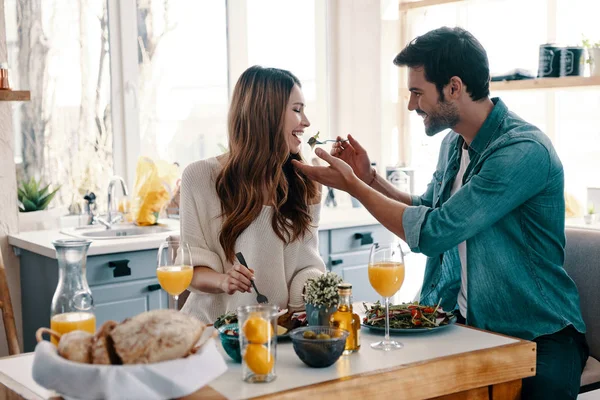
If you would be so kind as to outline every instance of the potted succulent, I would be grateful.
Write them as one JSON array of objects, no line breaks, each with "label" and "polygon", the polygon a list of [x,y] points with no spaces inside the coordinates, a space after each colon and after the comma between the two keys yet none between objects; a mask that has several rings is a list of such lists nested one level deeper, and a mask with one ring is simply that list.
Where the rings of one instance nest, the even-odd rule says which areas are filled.
[{"label": "potted succulent", "polygon": [[49,185],[42,187],[41,182],[32,178],[28,181],[22,181],[18,190],[19,212],[19,228],[21,232],[25,231],[49,229],[53,228],[61,215],[54,215],[53,210],[47,210],[48,206],[55,196],[60,187],[50,192]]},{"label": "potted succulent", "polygon": [[318,277],[308,279],[305,285],[304,300],[305,300],[308,325],[315,326],[329,325],[329,318],[331,314],[337,310],[338,298],[338,293],[337,288],[338,284],[342,282],[342,278],[338,275],[332,272],[328,272]]},{"label": "potted succulent", "polygon": [[588,55],[586,62],[590,65],[590,70],[591,76],[600,76],[600,41],[593,42],[588,39],[583,39],[582,44],[583,47],[586,48]]},{"label": "potted succulent", "polygon": [[586,224],[592,224],[594,221],[595,214],[595,210],[594,203],[592,203],[590,202],[588,206],[588,213],[584,215],[584,220]]}]

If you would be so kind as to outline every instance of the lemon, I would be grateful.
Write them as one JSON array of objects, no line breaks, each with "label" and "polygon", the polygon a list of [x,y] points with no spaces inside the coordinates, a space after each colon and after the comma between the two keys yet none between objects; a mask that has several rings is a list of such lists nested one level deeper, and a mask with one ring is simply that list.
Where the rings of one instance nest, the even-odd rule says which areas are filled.
[{"label": "lemon", "polygon": [[258,344],[248,344],[244,356],[244,360],[249,369],[255,373],[255,374],[264,375],[268,374],[272,369],[274,364],[274,359],[272,355],[266,347],[262,345]]},{"label": "lemon", "polygon": [[278,336],[283,335],[286,333],[287,333],[288,329],[282,326],[278,325],[277,328],[277,334]]},{"label": "lemon", "polygon": [[258,317],[251,317],[244,323],[243,328],[243,332],[246,338],[250,343],[257,344],[263,344],[267,343],[274,334],[273,326],[266,320],[262,318]]}]

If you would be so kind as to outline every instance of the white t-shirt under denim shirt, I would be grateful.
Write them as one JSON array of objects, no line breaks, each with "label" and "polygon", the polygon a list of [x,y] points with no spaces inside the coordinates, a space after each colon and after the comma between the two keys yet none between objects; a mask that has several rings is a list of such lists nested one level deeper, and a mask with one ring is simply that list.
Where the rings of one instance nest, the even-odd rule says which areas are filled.
[{"label": "white t-shirt under denim shirt", "polygon": [[[457,299],[460,312],[462,316],[466,318],[467,314],[467,260],[466,241],[462,241],[458,246],[458,251],[461,264],[461,287]],[[463,146],[462,150],[459,170],[454,181],[451,191],[451,196],[455,194],[462,186],[462,180],[470,160],[468,149]]]}]

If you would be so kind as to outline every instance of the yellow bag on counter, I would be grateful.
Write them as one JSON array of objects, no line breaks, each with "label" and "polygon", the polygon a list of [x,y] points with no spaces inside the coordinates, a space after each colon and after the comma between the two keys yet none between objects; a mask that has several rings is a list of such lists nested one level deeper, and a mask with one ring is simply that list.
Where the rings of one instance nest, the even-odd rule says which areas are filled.
[{"label": "yellow bag on counter", "polygon": [[133,194],[133,203],[134,221],[137,225],[144,226],[153,225],[157,223],[161,211],[167,204],[173,195],[173,191],[176,182],[179,177],[179,169],[177,165],[160,160],[155,161],[147,157],[139,157],[136,169],[136,179]]}]

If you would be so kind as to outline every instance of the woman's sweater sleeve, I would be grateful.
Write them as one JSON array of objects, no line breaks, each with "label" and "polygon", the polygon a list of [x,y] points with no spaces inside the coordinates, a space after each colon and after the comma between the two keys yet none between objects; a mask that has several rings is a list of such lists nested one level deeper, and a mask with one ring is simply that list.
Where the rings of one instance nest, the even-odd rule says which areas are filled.
[{"label": "woman's sweater sleeve", "polygon": [[301,243],[297,259],[298,265],[296,272],[290,283],[289,296],[289,302],[288,306],[291,311],[304,309],[303,289],[305,284],[308,279],[320,276],[325,272],[325,265],[319,253],[318,232],[317,228],[320,216],[320,204],[311,206],[313,213],[313,223],[314,227],[306,234]]},{"label": "woman's sweater sleeve", "polygon": [[207,219],[205,210],[209,207],[214,207],[210,200],[210,196],[203,198],[201,194],[211,190],[210,185],[212,180],[210,170],[202,165],[202,162],[197,162],[187,167],[183,173],[181,185],[180,223],[181,235],[181,240],[187,243],[190,248],[193,266],[206,266],[220,273],[225,272],[219,255],[210,248],[205,237],[205,231],[209,230],[207,225],[208,221],[203,221],[203,217]]}]

